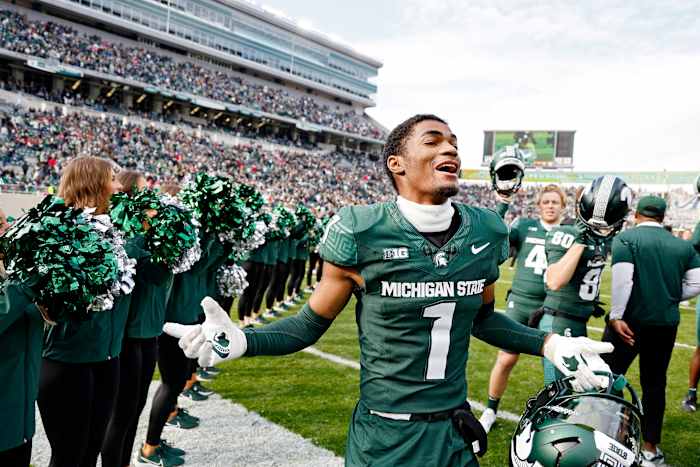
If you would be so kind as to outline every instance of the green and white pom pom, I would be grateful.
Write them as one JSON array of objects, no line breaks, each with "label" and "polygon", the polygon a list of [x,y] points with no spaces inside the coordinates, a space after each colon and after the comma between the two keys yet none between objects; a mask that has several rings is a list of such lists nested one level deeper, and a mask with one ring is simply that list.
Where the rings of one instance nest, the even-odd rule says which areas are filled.
[{"label": "green and white pom pom", "polygon": [[249,284],[246,279],[247,274],[245,270],[236,264],[220,266],[217,275],[218,290],[221,296],[228,297],[237,297],[241,295],[248,286]]},{"label": "green and white pom pom", "polygon": [[[190,209],[177,199],[165,194],[161,194],[151,189],[145,189],[135,193],[131,196],[121,193],[113,195],[110,215],[114,224],[128,236],[139,234],[143,235],[145,240],[145,248],[151,255],[151,261],[168,266],[175,273],[180,273],[190,269],[199,259],[201,255],[198,232],[198,223]],[[148,216],[149,211],[155,215]]]},{"label": "green and white pom pom", "polygon": [[184,204],[193,210],[204,231],[217,236],[221,242],[236,245],[236,243],[246,239],[251,221],[252,210],[246,205],[244,200],[237,193],[231,180],[220,176],[211,176],[203,173],[199,173],[185,185],[178,195]]},{"label": "green and white pom pom", "polygon": [[0,238],[0,253],[4,259],[8,280],[24,285],[33,296],[35,302],[47,308],[52,319],[56,321],[87,318],[91,312],[111,309],[115,294],[129,293],[133,286],[134,262],[127,257],[123,247],[123,240],[107,220],[67,206],[61,198],[48,196],[14,223]]}]

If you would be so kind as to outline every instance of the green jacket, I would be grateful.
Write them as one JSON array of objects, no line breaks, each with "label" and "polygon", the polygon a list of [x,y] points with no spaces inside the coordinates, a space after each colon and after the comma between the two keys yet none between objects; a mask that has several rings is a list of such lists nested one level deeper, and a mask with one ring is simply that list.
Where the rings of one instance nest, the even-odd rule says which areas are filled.
[{"label": "green jacket", "polygon": [[165,318],[166,307],[173,282],[173,273],[164,265],[153,263],[149,260],[145,260],[142,266],[137,268],[136,285],[133,291],[126,329],[126,336],[130,338],[138,338],[142,339],[156,337],[162,333],[162,329]]},{"label": "green jacket", "polygon": [[211,267],[220,261],[222,256],[225,258],[225,252],[223,247],[214,237],[206,236],[202,240],[202,255],[199,261],[189,270],[175,276],[169,300],[166,308],[165,321],[183,324],[192,324],[197,322],[198,317],[202,312],[200,301],[210,293]]},{"label": "green jacket", "polygon": [[259,263],[264,263],[266,255],[265,248],[267,244],[263,244],[249,254],[248,258],[246,258],[247,261]]},{"label": "green jacket", "polygon": [[[83,320],[71,320],[48,327],[44,334],[44,343],[43,358],[69,363],[85,363],[105,361],[119,356],[121,349],[131,302],[132,294],[118,296],[111,310],[97,312],[93,314],[91,318]],[[149,256],[143,248],[143,237],[137,236],[127,240],[125,248],[129,257],[142,261]]]},{"label": "green jacket", "polygon": [[0,426],[0,451],[18,447],[33,437],[35,430],[35,402],[38,391],[39,372],[41,361],[41,345],[43,326],[43,319],[28,295],[17,284],[7,284],[4,293],[0,293],[0,357],[0,411],[2,422]]}]

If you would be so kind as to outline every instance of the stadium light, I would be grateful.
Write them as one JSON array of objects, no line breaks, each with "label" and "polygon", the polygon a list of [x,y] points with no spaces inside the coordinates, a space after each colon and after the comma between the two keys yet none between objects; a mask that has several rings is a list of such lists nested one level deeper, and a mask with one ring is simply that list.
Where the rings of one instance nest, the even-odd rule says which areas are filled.
[{"label": "stadium light", "polygon": [[146,95],[145,94],[141,94],[137,100],[136,103],[139,104],[146,98]]},{"label": "stadium light", "polygon": [[117,86],[113,86],[109,91],[107,94],[107,97],[110,98],[111,98],[116,91],[117,90]]},{"label": "stadium light", "polygon": [[190,115],[194,115],[196,113],[200,110],[200,107],[198,106],[191,110]]},{"label": "stadium light", "polygon": [[213,120],[217,120],[220,116],[221,118],[222,112],[218,112],[218,113],[214,115]]},{"label": "stadium light", "polygon": [[173,100],[170,100],[165,104],[164,109],[168,109],[173,103]]},{"label": "stadium light", "polygon": [[71,90],[75,91],[80,85],[82,81],[83,80],[78,80],[71,86]]}]

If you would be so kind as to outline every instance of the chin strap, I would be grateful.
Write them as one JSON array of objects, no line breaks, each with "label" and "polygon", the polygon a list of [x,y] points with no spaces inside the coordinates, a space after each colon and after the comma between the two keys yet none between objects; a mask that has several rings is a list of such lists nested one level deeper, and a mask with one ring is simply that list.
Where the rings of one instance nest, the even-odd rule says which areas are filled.
[{"label": "chin strap", "polygon": [[445,203],[438,205],[429,205],[419,204],[402,197],[398,196],[396,202],[400,212],[419,232],[429,233],[446,231],[450,226],[454,212],[454,208],[449,198]]}]

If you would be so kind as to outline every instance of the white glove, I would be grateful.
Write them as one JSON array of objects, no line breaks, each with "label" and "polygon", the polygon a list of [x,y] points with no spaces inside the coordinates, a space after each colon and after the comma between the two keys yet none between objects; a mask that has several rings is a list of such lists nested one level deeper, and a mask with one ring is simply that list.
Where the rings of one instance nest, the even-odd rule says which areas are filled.
[{"label": "white glove", "polygon": [[610,369],[598,354],[611,352],[615,349],[611,343],[594,341],[585,337],[567,337],[552,333],[542,349],[545,357],[556,366],[558,370],[566,376],[573,375],[575,379],[572,383],[572,387],[575,391],[582,392],[603,387],[607,384],[608,378],[595,375],[593,371],[603,371],[610,372]]},{"label": "white glove", "polygon": [[247,341],[244,334],[230,319],[227,313],[210,297],[206,297],[200,302],[206,316],[202,325],[185,325],[174,323],[165,323],[163,327],[164,332],[179,339],[179,344],[187,357],[192,359],[197,358],[200,366],[205,367],[213,366],[223,361],[236,359],[244,355],[247,349]]}]

